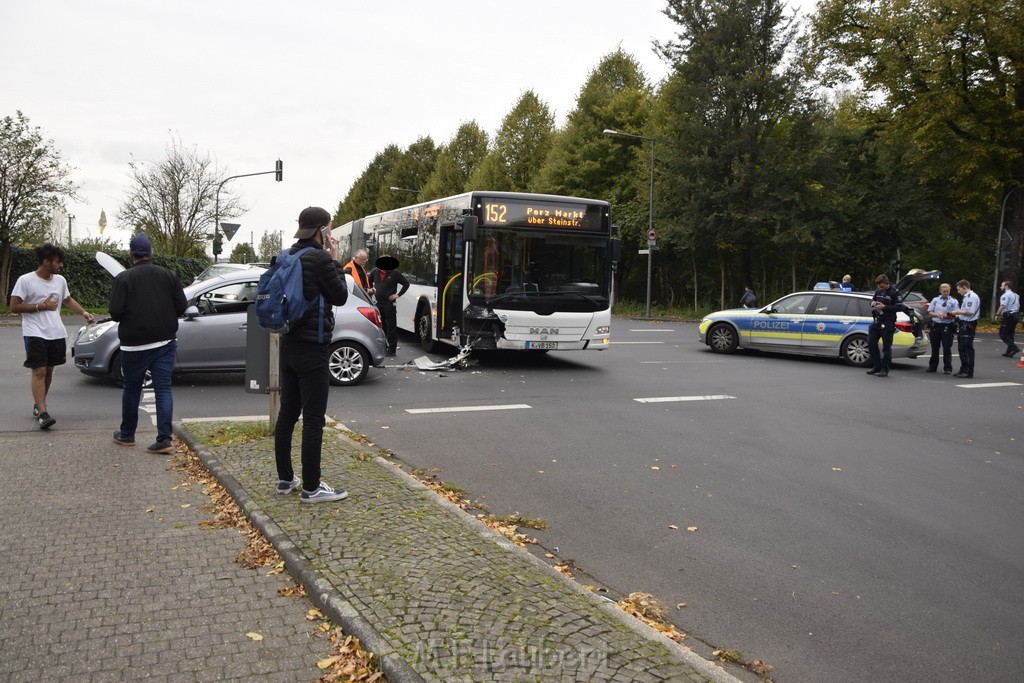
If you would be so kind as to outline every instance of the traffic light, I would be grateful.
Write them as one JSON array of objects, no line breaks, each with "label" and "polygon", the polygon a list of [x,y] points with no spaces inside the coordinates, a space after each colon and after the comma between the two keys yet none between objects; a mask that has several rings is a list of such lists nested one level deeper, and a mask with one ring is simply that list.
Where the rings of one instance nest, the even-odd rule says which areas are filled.
[{"label": "traffic light", "polygon": [[212,252],[215,257],[222,253],[222,239],[219,233],[214,236],[212,248]]},{"label": "traffic light", "polygon": [[1009,252],[1006,250],[1002,250],[998,252],[997,270],[1001,273],[1005,273],[1008,267],[1008,262]]},{"label": "traffic light", "polygon": [[891,269],[894,273],[900,271],[901,263],[900,259],[893,259],[890,263]]},{"label": "traffic light", "polygon": [[282,160],[278,159],[275,166],[275,180],[279,182],[283,180],[283,164]]}]

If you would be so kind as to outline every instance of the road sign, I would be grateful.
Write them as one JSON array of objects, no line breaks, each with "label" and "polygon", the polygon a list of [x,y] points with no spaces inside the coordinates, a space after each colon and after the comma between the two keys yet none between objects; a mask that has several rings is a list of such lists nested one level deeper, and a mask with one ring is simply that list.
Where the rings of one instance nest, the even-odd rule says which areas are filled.
[{"label": "road sign", "polygon": [[226,238],[230,241],[239,228],[241,224],[227,223],[221,222],[220,227]]},{"label": "road sign", "polygon": [[652,227],[647,230],[647,240],[650,242],[654,242],[656,239],[656,235],[655,231],[653,227]]}]

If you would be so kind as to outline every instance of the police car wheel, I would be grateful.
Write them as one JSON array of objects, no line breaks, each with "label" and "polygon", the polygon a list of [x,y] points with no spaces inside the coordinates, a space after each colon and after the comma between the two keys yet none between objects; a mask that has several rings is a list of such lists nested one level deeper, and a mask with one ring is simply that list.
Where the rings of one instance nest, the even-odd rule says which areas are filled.
[{"label": "police car wheel", "polygon": [[729,325],[724,323],[720,323],[712,327],[708,332],[708,345],[713,352],[720,353],[731,353],[735,351],[738,345],[738,338],[735,329]]},{"label": "police car wheel", "polygon": [[871,363],[869,347],[867,337],[863,335],[854,335],[844,341],[841,353],[842,357],[847,364],[856,367],[866,367]]}]

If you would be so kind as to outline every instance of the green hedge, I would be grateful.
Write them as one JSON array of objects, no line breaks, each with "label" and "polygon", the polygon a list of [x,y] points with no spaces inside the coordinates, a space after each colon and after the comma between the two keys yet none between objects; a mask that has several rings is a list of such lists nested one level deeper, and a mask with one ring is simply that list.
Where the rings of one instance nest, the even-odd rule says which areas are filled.
[{"label": "green hedge", "polygon": [[[71,248],[66,251],[66,259],[61,273],[67,280],[72,297],[86,308],[106,308],[108,301],[113,277],[97,263],[94,251],[87,251]],[[191,283],[194,278],[210,264],[202,259],[168,256],[157,253],[153,259],[155,263],[176,272],[184,285]],[[38,266],[35,250],[13,247],[9,282],[11,289],[22,274],[35,270]],[[127,268],[132,262],[129,252],[125,250],[107,252]],[[2,304],[6,306],[10,299],[9,290]]]}]

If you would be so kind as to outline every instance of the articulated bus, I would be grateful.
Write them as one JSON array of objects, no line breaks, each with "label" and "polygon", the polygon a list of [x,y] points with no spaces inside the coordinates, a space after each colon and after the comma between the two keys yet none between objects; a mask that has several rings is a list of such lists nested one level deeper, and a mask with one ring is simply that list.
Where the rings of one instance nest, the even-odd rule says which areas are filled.
[{"label": "articulated bus", "polygon": [[383,254],[396,256],[411,288],[397,302],[398,327],[417,335],[424,350],[469,346],[475,350],[526,350],[530,351],[606,349],[609,345],[613,262],[621,259],[621,244],[611,225],[610,206],[605,201],[550,195],[475,191],[364,217],[335,228],[332,234],[339,243],[339,252],[349,255],[362,247],[369,253],[368,267]]}]

